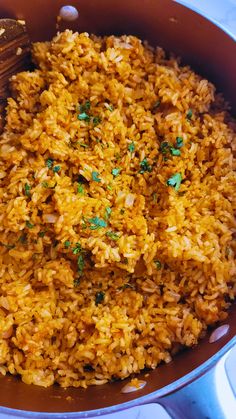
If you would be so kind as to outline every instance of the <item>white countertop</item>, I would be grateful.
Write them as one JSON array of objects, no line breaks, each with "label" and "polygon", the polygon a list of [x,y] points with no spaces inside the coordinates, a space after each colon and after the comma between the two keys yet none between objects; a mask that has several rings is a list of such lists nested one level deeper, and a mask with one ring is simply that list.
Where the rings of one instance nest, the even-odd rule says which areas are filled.
[{"label": "white countertop", "polygon": [[[236,0],[179,0],[180,3],[188,5],[206,16],[211,18],[236,36]],[[153,404],[134,408],[124,411],[104,416],[100,416],[100,419],[169,419],[170,417],[161,406]],[[222,359],[219,364],[216,371],[217,381],[219,383],[219,395],[221,398],[222,405],[224,405],[225,419],[236,419],[236,400],[223,372],[225,359]],[[230,370],[232,374],[232,381],[236,374],[236,350],[234,350],[234,355],[230,361]],[[0,419],[7,419],[14,418],[5,415],[0,415]],[[234,380],[235,384],[236,386],[236,380]],[[220,391],[222,388],[224,391]]]}]

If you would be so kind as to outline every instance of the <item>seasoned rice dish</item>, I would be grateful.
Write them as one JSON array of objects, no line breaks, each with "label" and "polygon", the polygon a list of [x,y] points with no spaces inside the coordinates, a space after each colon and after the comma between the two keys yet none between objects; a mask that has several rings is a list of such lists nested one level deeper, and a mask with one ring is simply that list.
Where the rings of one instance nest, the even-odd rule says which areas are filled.
[{"label": "seasoned rice dish", "polygon": [[134,36],[99,37],[66,31],[57,35],[51,42],[35,43],[31,49],[36,69],[13,76],[11,82],[11,96],[8,100],[6,123],[0,142],[0,373],[20,375],[25,383],[48,387],[56,382],[63,386],[84,387],[130,376],[146,368],[154,369],[161,362],[168,362],[181,348],[196,345],[209,327],[225,319],[236,292],[235,239],[236,226],[234,215],[236,203],[235,149],[236,145],[235,124],[229,115],[227,106],[212,84],[172,57],[167,57],[161,48],[154,49]]}]

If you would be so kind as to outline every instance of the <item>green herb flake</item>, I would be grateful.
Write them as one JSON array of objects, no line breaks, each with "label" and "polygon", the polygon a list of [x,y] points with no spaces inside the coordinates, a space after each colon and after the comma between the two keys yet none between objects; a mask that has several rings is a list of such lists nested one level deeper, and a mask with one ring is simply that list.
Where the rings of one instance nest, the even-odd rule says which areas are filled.
[{"label": "green herb flake", "polygon": [[192,116],[193,116],[193,112],[192,109],[189,109],[186,115],[187,120],[191,120]]},{"label": "green herb flake", "polygon": [[52,168],[54,160],[52,158],[48,158],[46,161],[46,165],[50,170]]},{"label": "green herb flake", "polygon": [[71,243],[68,239],[67,241],[64,242],[64,247],[67,249],[70,247]]},{"label": "green herb flake", "polygon": [[110,184],[108,186],[107,184],[107,188],[110,192],[112,189],[112,187]]},{"label": "green herb flake", "polygon": [[108,231],[107,233],[106,231],[106,236],[112,240],[116,241],[120,238],[118,234],[114,232],[110,231]]},{"label": "green herb flake", "polygon": [[59,165],[55,166],[54,166],[52,170],[53,170],[54,173],[58,173],[61,169],[61,166]]},{"label": "green herb flake", "polygon": [[179,173],[177,173],[175,174],[168,179],[166,183],[167,183],[167,185],[172,187],[177,191],[179,190],[181,183],[182,179],[182,175]]},{"label": "green herb flake", "polygon": [[154,104],[152,108],[152,111],[154,111],[158,109],[161,103],[160,100],[157,100]]},{"label": "green herb flake", "polygon": [[181,137],[176,137],[176,146],[177,148],[181,148],[184,144],[183,142],[183,138]]},{"label": "green herb flake", "polygon": [[101,179],[97,176],[99,176],[99,172],[93,171],[92,174],[92,180],[96,182],[101,182]]},{"label": "green herb flake", "polygon": [[160,145],[160,150],[163,155],[167,154],[169,150],[170,145],[169,144],[169,143],[165,141],[166,142],[162,142]]},{"label": "green herb flake", "polygon": [[80,280],[81,279],[78,278],[74,279],[73,284],[75,288],[79,286],[80,284]]},{"label": "green herb flake", "polygon": [[33,225],[30,221],[26,221],[26,227],[29,227],[27,228],[32,229],[34,227],[34,223]]},{"label": "green herb flake", "polygon": [[109,104],[106,104],[106,107],[111,113],[114,109],[113,105]]},{"label": "green herb flake", "polygon": [[103,302],[105,295],[106,294],[102,291],[100,291],[96,293],[95,298],[95,302],[96,306],[101,303]]},{"label": "green herb flake", "polygon": [[46,232],[47,231],[40,231],[39,233],[39,237],[43,238],[45,236]]},{"label": "green herb flake", "polygon": [[27,182],[24,187],[25,193],[25,194],[27,197],[31,197],[31,192],[30,194],[31,187]]},{"label": "green herb flake", "polygon": [[160,261],[159,260],[155,260],[154,262],[158,270],[160,270],[162,267],[162,265]]},{"label": "green herb flake", "polygon": [[98,217],[93,217],[95,218],[88,219],[88,222],[93,225],[90,226],[91,231],[92,230],[95,230],[103,227],[107,227],[107,222],[105,220],[101,219]]},{"label": "green herb flake", "polygon": [[53,189],[57,186],[57,182],[55,182],[55,184],[51,186],[49,184],[47,181],[43,181],[42,184],[43,187],[49,189]]},{"label": "green herb flake", "polygon": [[84,194],[84,185],[80,183],[78,183],[77,188],[77,193]]},{"label": "green herb flake", "polygon": [[102,117],[96,116],[92,118],[92,123],[93,121],[94,126],[97,126],[100,122],[101,124],[102,119],[100,118]]},{"label": "green herb flake", "polygon": [[151,172],[152,170],[152,166],[148,163],[147,158],[144,158],[139,164],[141,169],[139,171],[140,174],[142,174],[146,172]]},{"label": "green herb flake", "polygon": [[78,257],[77,261],[78,271],[81,275],[83,273],[84,265],[85,265],[84,258],[82,254],[81,253]]},{"label": "green herb flake", "polygon": [[78,114],[77,118],[79,119],[77,120],[89,122],[90,120],[90,116],[85,112],[81,112],[83,113]]},{"label": "green herb flake", "polygon": [[133,140],[128,146],[128,149],[132,154],[135,150],[135,144]]},{"label": "green herb flake", "polygon": [[91,104],[92,103],[88,100],[86,100],[85,103],[80,105],[79,110],[80,108],[80,113],[86,112],[86,111],[90,110]]},{"label": "green herb flake", "polygon": [[176,156],[180,156],[181,155],[181,151],[180,150],[173,147],[170,147],[170,151],[171,155]]},{"label": "green herb flake", "polygon": [[84,148],[88,148],[89,146],[88,145],[83,143],[79,143],[79,146]]},{"label": "green herb flake", "polygon": [[75,255],[79,254],[82,250],[81,244],[78,242],[76,243],[74,248],[72,248],[72,253]]},{"label": "green herb flake", "polygon": [[106,207],[105,210],[105,218],[108,219],[110,217],[112,210],[110,207]]},{"label": "green herb flake", "polygon": [[114,170],[113,168],[111,172],[114,177],[117,177],[119,174],[121,169],[119,168],[114,168]]}]

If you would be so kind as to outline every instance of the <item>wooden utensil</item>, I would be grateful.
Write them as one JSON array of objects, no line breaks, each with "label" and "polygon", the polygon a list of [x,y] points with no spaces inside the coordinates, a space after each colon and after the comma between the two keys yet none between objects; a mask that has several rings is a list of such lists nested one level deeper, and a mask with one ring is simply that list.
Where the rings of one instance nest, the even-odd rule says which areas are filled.
[{"label": "wooden utensil", "polygon": [[13,19],[0,19],[0,112],[1,118],[0,125],[0,129],[2,129],[4,117],[4,111],[6,104],[6,100],[9,95],[9,80],[12,75],[20,71],[26,70],[30,68],[30,41],[26,30],[25,21],[17,21]]}]

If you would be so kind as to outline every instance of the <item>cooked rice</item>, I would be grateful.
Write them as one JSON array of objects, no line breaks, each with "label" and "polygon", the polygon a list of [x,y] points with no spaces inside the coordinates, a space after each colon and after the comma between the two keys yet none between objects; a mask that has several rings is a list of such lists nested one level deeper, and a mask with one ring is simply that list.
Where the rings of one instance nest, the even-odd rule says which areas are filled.
[{"label": "cooked rice", "polygon": [[[209,326],[225,319],[236,290],[236,270],[234,257],[236,224],[234,218],[236,185],[234,152],[236,140],[234,123],[230,119],[220,96],[216,95],[214,86],[172,57],[168,59],[160,48],[154,49],[132,36],[99,38],[66,30],[50,42],[33,44],[33,55],[37,70],[20,73],[12,77],[12,96],[8,101],[6,126],[0,140],[0,221],[0,274],[1,282],[0,305],[0,373],[20,374],[23,381],[46,387],[56,382],[63,386],[85,387],[91,384],[101,384],[116,378],[124,378],[145,368],[154,368],[162,361],[169,362],[172,355],[183,347],[196,345]],[[173,184],[173,176],[179,174],[181,185]]]}]

